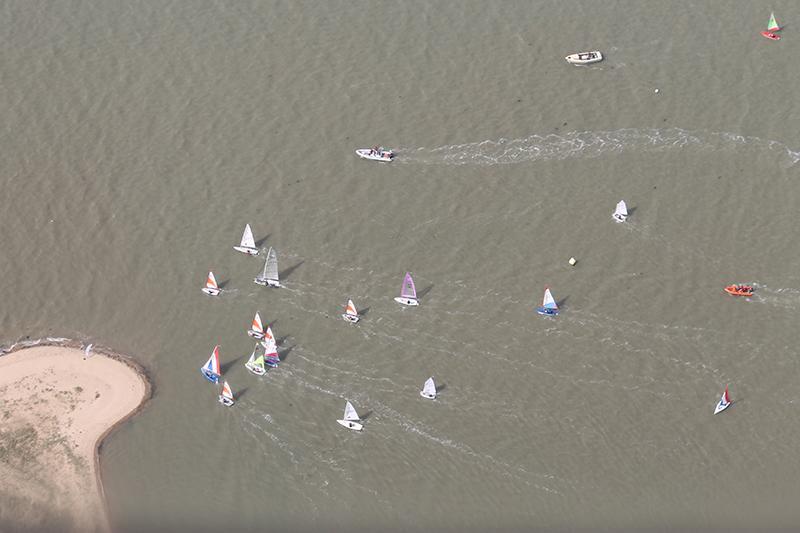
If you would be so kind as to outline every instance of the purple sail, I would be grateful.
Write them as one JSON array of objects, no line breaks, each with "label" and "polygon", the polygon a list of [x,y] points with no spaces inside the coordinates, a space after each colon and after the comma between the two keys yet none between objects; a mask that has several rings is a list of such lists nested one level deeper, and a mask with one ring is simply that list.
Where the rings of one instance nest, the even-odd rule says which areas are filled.
[{"label": "purple sail", "polygon": [[414,282],[409,271],[405,275],[405,276],[401,290],[400,297],[407,298],[416,299],[416,291],[415,287]]}]

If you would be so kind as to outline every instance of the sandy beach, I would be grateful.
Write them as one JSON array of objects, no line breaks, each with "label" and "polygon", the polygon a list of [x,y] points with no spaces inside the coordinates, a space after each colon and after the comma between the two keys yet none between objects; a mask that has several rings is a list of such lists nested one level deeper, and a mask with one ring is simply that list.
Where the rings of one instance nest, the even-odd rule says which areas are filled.
[{"label": "sandy beach", "polygon": [[0,506],[0,529],[10,528],[14,530],[109,531],[102,484],[99,477],[99,446],[115,427],[136,412],[149,396],[150,388],[146,378],[133,363],[122,358],[93,352],[86,359],[81,349],[59,346],[35,346],[0,356],[0,473],[5,481],[0,488],[0,500],[11,504]]}]

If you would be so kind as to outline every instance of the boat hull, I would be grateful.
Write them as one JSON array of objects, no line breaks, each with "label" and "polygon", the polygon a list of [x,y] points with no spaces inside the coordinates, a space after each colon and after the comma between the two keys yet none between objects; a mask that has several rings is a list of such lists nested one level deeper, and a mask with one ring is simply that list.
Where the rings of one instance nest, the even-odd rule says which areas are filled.
[{"label": "boat hull", "polygon": [[266,359],[264,364],[272,368],[277,368],[279,364],[279,359]]},{"label": "boat hull", "polygon": [[436,397],[436,395],[434,394],[430,394],[423,391],[420,391],[420,396],[422,396],[422,397],[430,400],[434,400]]},{"label": "boat hull", "polygon": [[363,429],[363,425],[357,422],[350,421],[341,419],[336,421],[342,426],[349,429],[356,431],[360,431]]},{"label": "boat hull", "polygon": [[204,368],[201,368],[201,373],[204,377],[207,380],[211,382],[216,384],[219,383],[219,377],[221,376],[212,373],[208,371]]},{"label": "boat hull", "polygon": [[627,220],[627,216],[617,214],[613,214],[612,217],[613,218],[615,222],[620,223],[624,222]]},{"label": "boat hull", "polygon": [[266,279],[260,278],[254,278],[254,282],[255,284],[272,288],[280,288],[281,286],[280,282],[277,280]]},{"label": "boat hull", "polygon": [[394,300],[396,302],[406,306],[418,306],[419,304],[418,300],[413,298],[397,297],[395,297]]},{"label": "boat hull", "polygon": [[551,309],[542,307],[538,307],[536,310],[537,313],[541,315],[548,316],[557,316],[558,314],[558,310]]},{"label": "boat hull", "polygon": [[255,248],[246,247],[242,246],[234,246],[233,249],[240,252],[251,256],[255,256],[259,255],[259,250]]},{"label": "boat hull", "polygon": [[768,31],[763,31],[762,30],[761,35],[768,39],[776,41],[780,40],[780,36],[772,32]]},{"label": "boat hull", "polygon": [[200,290],[204,293],[211,296],[217,296],[220,294],[221,290],[217,288],[213,288],[205,287]]},{"label": "boat hull", "polygon": [[599,62],[603,60],[602,52],[597,51],[591,52],[584,52],[572,54],[565,57],[565,60],[571,64],[578,65],[585,65]]},{"label": "boat hull", "polygon": [[383,150],[376,153],[369,149],[356,149],[355,154],[362,158],[374,161],[385,162],[391,162],[394,157],[394,153],[391,151]]},{"label": "boat hull", "polygon": [[344,320],[350,323],[357,323],[360,319],[360,317],[346,314],[341,315],[343,319]]},{"label": "boat hull", "polygon": [[229,407],[233,406],[235,402],[229,398],[219,395],[218,398],[219,403],[227,407]]},{"label": "boat hull", "polygon": [[253,374],[258,376],[262,376],[266,374],[267,373],[266,369],[263,368],[258,366],[249,364],[250,363],[245,363],[246,368]]},{"label": "boat hull", "polygon": [[748,290],[737,289],[737,287],[733,285],[727,287],[725,287],[724,290],[728,294],[736,296],[753,296],[753,291],[751,287],[747,287],[744,289],[750,289]]},{"label": "boat hull", "polygon": [[265,333],[254,330],[248,330],[247,333],[249,336],[259,340],[264,338],[264,334]]},{"label": "boat hull", "polygon": [[720,401],[715,408],[714,413],[715,414],[717,414],[727,409],[732,403],[732,402],[725,403],[721,401]]}]

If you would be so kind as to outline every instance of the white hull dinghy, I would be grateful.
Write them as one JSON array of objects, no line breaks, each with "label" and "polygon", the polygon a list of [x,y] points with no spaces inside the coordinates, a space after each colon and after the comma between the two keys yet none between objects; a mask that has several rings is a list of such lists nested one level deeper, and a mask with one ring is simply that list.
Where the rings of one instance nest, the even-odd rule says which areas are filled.
[{"label": "white hull dinghy", "polygon": [[233,246],[234,250],[253,256],[257,256],[259,254],[259,250],[256,247],[252,231],[250,225],[246,224],[239,246]]},{"label": "white hull dinghy", "polygon": [[357,323],[360,319],[356,308],[353,302],[349,298],[345,311],[345,313],[341,315],[344,320],[351,323]]},{"label": "white hull dinghy", "polygon": [[216,296],[220,294],[221,290],[218,285],[215,276],[213,272],[209,272],[208,275],[205,287],[201,288],[202,292],[211,296]]},{"label": "white hull dinghy", "polygon": [[260,345],[256,344],[253,350],[249,359],[245,364],[245,367],[252,373],[258,376],[262,376],[266,374],[267,370],[266,371],[265,363],[264,354],[260,354],[256,357],[256,353]]},{"label": "white hull dinghy", "polygon": [[247,332],[249,336],[259,340],[264,338],[264,330],[262,322],[260,316],[259,312],[256,312],[250,328]]},{"label": "white hull dinghy", "polygon": [[617,205],[614,212],[612,216],[615,221],[619,223],[626,222],[628,215],[627,207],[625,201],[621,200]]},{"label": "white hull dinghy", "polygon": [[351,403],[352,402],[347,401],[345,407],[343,419],[336,420],[338,423],[344,427],[356,431],[360,431],[363,429],[363,425],[360,422],[360,418]]},{"label": "white hull dinghy", "polygon": [[385,162],[391,162],[395,156],[394,151],[377,146],[371,148],[358,149],[354,152],[360,157],[369,160]]},{"label": "white hull dinghy", "polygon": [[414,283],[410,273],[406,272],[402,287],[401,288],[400,296],[394,298],[395,301],[403,305],[410,306],[418,306],[419,304]]},{"label": "white hull dinghy", "polygon": [[230,387],[227,381],[224,381],[221,393],[218,398],[219,402],[223,405],[227,407],[233,406],[235,402],[234,396]]},{"label": "white hull dinghy", "polygon": [[572,54],[565,57],[565,60],[570,63],[576,65],[583,65],[590,64],[602,61],[603,59],[602,53],[599,51],[592,51],[590,52],[581,52]]},{"label": "white hull dinghy", "polygon": [[714,414],[718,414],[726,409],[730,406],[732,402],[729,394],[728,387],[727,385],[719,401],[714,410]]},{"label": "white hull dinghy", "polygon": [[267,254],[263,271],[254,279],[254,283],[260,285],[269,287],[280,288],[277,260],[277,254],[274,248],[270,247]]},{"label": "white hull dinghy", "polygon": [[423,389],[420,391],[420,395],[424,398],[432,400],[436,399],[437,394],[435,384],[432,376],[425,382]]}]

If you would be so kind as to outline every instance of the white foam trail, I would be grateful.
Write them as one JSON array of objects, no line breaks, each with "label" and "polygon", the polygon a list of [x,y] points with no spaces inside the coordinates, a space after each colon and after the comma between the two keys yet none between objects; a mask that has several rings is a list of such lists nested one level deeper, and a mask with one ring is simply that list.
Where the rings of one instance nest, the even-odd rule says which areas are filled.
[{"label": "white foam trail", "polygon": [[676,149],[694,149],[698,151],[731,151],[744,146],[773,151],[787,157],[787,167],[800,162],[800,150],[793,150],[782,142],[724,132],[689,131],[679,128],[626,128],[612,131],[589,131],[542,135],[536,134],[518,139],[498,139],[432,148],[403,149],[396,162],[457,165],[497,165],[577,158],[593,158],[611,154],[638,151],[658,152]]}]

